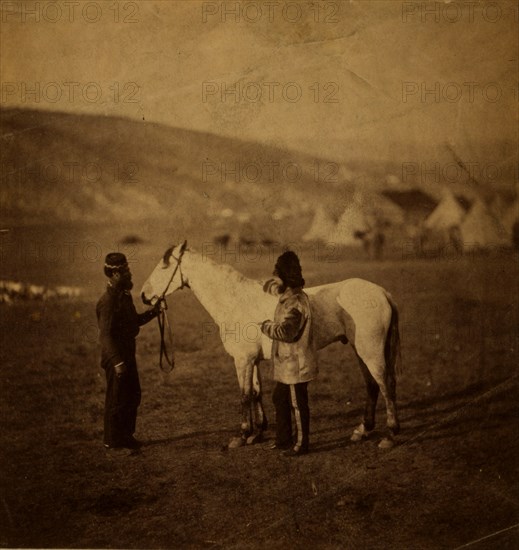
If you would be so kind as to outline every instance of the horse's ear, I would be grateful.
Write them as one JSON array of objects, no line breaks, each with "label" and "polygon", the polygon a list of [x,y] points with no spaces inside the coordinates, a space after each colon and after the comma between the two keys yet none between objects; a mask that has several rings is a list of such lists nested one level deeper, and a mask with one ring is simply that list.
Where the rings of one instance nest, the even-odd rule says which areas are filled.
[{"label": "horse's ear", "polygon": [[182,253],[186,250],[187,246],[187,240],[184,240],[184,241],[181,246],[180,251]]},{"label": "horse's ear", "polygon": [[164,268],[168,267],[170,264],[170,259],[175,246],[176,245],[173,245],[167,249],[164,254],[162,259],[164,266]]}]

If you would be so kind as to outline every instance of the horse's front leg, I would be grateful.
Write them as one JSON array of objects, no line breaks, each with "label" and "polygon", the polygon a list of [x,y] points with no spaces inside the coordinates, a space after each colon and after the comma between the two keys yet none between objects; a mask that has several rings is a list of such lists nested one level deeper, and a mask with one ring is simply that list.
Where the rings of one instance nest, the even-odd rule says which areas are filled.
[{"label": "horse's front leg", "polygon": [[240,436],[232,438],[228,446],[230,448],[237,448],[243,446],[252,432],[252,416],[254,363],[250,360],[235,358],[235,364],[240,390],[241,417],[240,432]]}]

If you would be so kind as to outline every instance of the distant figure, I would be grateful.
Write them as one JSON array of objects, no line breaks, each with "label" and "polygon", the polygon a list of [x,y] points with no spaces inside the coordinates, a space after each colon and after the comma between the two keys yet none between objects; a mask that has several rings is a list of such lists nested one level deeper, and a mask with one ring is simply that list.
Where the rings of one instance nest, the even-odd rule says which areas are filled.
[{"label": "distant figure", "polygon": [[449,245],[456,254],[457,255],[461,255],[463,252],[463,244],[461,232],[459,226],[451,226],[448,231],[448,237]]},{"label": "distant figure", "polygon": [[[310,306],[308,297],[302,289],[305,284],[298,256],[293,251],[286,251],[278,258],[273,274],[281,280],[281,285],[274,279],[267,280],[263,287],[266,292],[279,297],[273,320],[266,320],[261,325],[261,331],[273,340],[272,357],[274,368],[274,379],[277,383],[273,393],[273,401],[276,412],[276,441],[273,449],[285,449],[285,456],[297,456],[307,453],[309,448],[309,436],[310,414],[308,402],[308,382],[317,376],[318,369],[316,352],[312,340],[312,327]],[[294,444],[292,432],[292,411],[294,415],[296,428],[296,440]]]},{"label": "distant figure", "polygon": [[366,231],[355,231],[354,236],[362,241],[363,248],[368,258],[379,260],[382,258],[385,241],[385,237],[382,229],[378,224]]},{"label": "distant figure", "polygon": [[104,271],[109,280],[106,291],[99,300],[96,308],[101,348],[101,365],[105,372],[107,381],[104,418],[104,446],[108,449],[137,449],[141,443],[134,438],[136,424],[137,410],[141,400],[141,391],[135,355],[136,347],[135,339],[139,331],[139,327],[148,322],[158,315],[161,305],[160,300],[153,308],[141,314],[137,314],[130,292],[133,286],[131,273],[126,258],[122,253],[115,252],[107,255],[105,260]]},{"label": "distant figure", "polygon": [[383,256],[385,241],[385,237],[384,233],[380,227],[376,227],[371,235],[371,257],[377,260],[381,260]]}]

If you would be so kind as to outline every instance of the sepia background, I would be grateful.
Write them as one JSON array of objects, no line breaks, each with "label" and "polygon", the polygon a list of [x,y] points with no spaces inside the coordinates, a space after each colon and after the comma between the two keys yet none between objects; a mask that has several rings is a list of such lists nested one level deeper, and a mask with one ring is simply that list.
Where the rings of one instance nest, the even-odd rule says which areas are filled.
[{"label": "sepia background", "polygon": [[[2,495],[0,545],[7,547],[162,548],[301,546],[360,548],[514,548],[518,543],[517,422],[519,191],[519,5],[515,0],[435,1],[360,0],[312,1],[38,1],[0,2],[1,169],[0,266]],[[404,372],[397,383],[403,430],[394,449],[382,454],[375,438],[354,446],[348,439],[362,414],[365,389],[352,350],[338,343],[320,352],[321,374],[311,385],[312,452],[297,463],[280,460],[264,443],[231,451],[224,446],[239,427],[239,390],[231,358],[226,355],[217,331],[206,332],[209,316],[188,289],[169,298],[168,314],[174,329],[177,365],[171,374],[157,367],[158,331],[154,325],[143,328],[137,344],[143,394],[137,435],[146,442],[142,455],[113,460],[101,448],[104,376],[99,367],[95,305],[105,286],[102,264],[108,251],[124,251],[134,273],[136,307],[140,288],[166,248],[185,239],[217,263],[228,263],[258,281],[269,276],[277,255],[287,246],[299,252],[308,286],[355,277],[370,279],[390,291],[399,305]],[[271,365],[263,363],[267,414],[273,423]]]}]

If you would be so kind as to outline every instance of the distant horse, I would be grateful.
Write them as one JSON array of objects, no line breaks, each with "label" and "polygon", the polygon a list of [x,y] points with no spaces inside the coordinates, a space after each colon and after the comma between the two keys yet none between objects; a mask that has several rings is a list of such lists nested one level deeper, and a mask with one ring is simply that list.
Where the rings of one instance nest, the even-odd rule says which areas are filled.
[{"label": "distant horse", "polygon": [[251,237],[245,236],[241,236],[240,235],[239,240],[240,245],[251,246],[255,245],[256,243],[255,239]]},{"label": "distant horse", "polygon": [[[210,315],[219,329],[224,348],[233,357],[240,387],[242,409],[241,436],[232,440],[228,447],[236,447],[261,440],[263,430],[267,428],[267,421],[263,410],[261,380],[258,366],[261,359],[270,359],[272,341],[261,333],[259,325],[264,319],[273,319],[277,298],[263,292],[260,281],[247,278],[228,265],[216,263],[208,257],[188,248],[185,243],[169,248],[143,286],[141,294],[144,303],[154,303],[163,293],[167,295],[188,286]],[[391,447],[399,427],[396,405],[396,365],[400,355],[400,345],[397,308],[389,293],[379,286],[365,280],[355,278],[305,289],[310,298],[314,343],[317,350],[337,341],[350,342],[358,358],[367,389],[367,397],[362,423],[353,431],[352,440],[359,441],[367,437],[375,425],[375,412],[379,389],[386,402],[388,435],[380,443],[380,447]]]},{"label": "distant horse", "polygon": [[213,240],[214,244],[220,246],[225,250],[228,246],[231,240],[231,235],[226,233],[226,234],[219,235],[214,237]]}]

